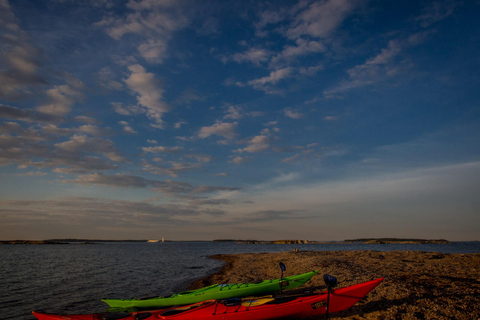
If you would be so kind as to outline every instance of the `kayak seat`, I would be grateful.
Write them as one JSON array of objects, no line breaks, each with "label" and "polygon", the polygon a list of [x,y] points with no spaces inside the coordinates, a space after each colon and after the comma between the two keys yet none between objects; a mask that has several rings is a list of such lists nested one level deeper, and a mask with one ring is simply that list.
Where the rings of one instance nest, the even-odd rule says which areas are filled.
[{"label": "kayak seat", "polygon": [[189,295],[196,292],[197,291],[187,291],[183,292],[177,293],[178,296],[187,295]]},{"label": "kayak seat", "polygon": [[148,318],[152,315],[150,312],[143,312],[145,313],[140,313],[135,315],[134,318],[134,320],[142,320]]},{"label": "kayak seat", "polygon": [[99,319],[102,320],[114,320],[123,319],[130,316],[132,314],[128,313],[109,313],[111,314],[106,314],[101,316]]},{"label": "kayak seat", "polygon": [[281,304],[289,302],[294,300],[298,298],[298,296],[282,296],[284,297],[279,297],[275,298],[275,300],[271,302],[273,303],[276,304]]},{"label": "kayak seat", "polygon": [[226,306],[235,306],[240,305],[241,301],[241,299],[237,298],[229,298],[221,301],[221,303],[225,305]]},{"label": "kayak seat", "polygon": [[203,303],[196,303],[198,304],[189,305],[184,307],[180,307],[169,309],[159,315],[163,316],[170,316],[182,313],[194,309],[203,305]]}]

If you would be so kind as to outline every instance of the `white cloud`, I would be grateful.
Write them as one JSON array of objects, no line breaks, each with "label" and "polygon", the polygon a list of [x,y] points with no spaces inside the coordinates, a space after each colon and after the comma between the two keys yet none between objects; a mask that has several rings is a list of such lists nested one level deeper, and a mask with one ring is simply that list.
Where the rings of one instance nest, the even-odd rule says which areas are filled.
[{"label": "white cloud", "polygon": [[250,161],[249,159],[244,157],[238,156],[237,156],[232,159],[233,160],[227,161],[230,163],[236,164],[240,164],[245,163]]},{"label": "white cloud", "polygon": [[241,107],[235,106],[229,106],[227,109],[226,114],[224,117],[224,119],[230,119],[237,120],[243,118],[243,114],[240,112],[242,111]]},{"label": "white cloud", "polygon": [[246,51],[242,53],[237,53],[233,55],[232,54],[232,59],[236,62],[240,63],[245,62],[250,62],[254,64],[259,65],[264,62],[268,61],[271,54],[270,52],[264,49],[258,48],[251,48]]},{"label": "white cloud", "polygon": [[261,78],[248,81],[247,84],[258,90],[262,90],[268,93],[276,93],[276,90],[272,89],[271,85],[276,84],[282,80],[290,76],[293,72],[293,68],[288,67],[272,71],[271,71],[269,75]]},{"label": "white cloud", "polygon": [[287,108],[285,109],[284,110],[285,116],[286,116],[293,119],[299,119],[303,117],[303,114],[299,112],[298,111],[291,108]]},{"label": "white cloud", "polygon": [[226,173],[216,173],[218,174],[214,174],[214,176],[230,176]]},{"label": "white cloud", "polygon": [[302,36],[306,35],[317,38],[326,38],[332,35],[332,34],[354,10],[359,2],[354,0],[329,0],[325,1],[318,1],[314,2],[305,10],[299,13],[296,17],[290,28],[286,32],[287,37],[291,39],[297,39]]},{"label": "white cloud", "polygon": [[296,46],[286,46],[283,51],[273,57],[271,61],[271,66],[278,66],[284,63],[289,63],[297,57],[306,55],[314,53],[326,52],[327,50],[326,46],[320,42],[314,40],[296,39]]},{"label": "white cloud", "polygon": [[129,1],[126,6],[134,11],[123,17],[107,17],[93,25],[104,28],[108,35],[117,40],[120,40],[125,35],[130,33],[138,35],[145,40],[137,46],[140,54],[147,62],[154,63],[162,63],[168,54],[168,42],[172,37],[175,32],[187,26],[189,22],[182,12],[182,3],[169,1]]},{"label": "white cloud", "polygon": [[77,128],[76,131],[89,134],[92,135],[100,136],[105,135],[109,133],[109,130],[104,128],[99,127],[95,125],[83,125]]},{"label": "white cloud", "polygon": [[[403,72],[412,66],[408,63],[404,63],[405,57],[400,54],[405,50],[405,48],[412,45],[416,45],[420,43],[419,38],[410,38],[409,40],[393,39],[389,41],[387,47],[382,49],[378,54],[369,59],[363,64],[355,66],[347,71],[349,78],[333,88],[323,92],[325,97],[335,97],[336,93],[368,85],[374,84]],[[423,39],[426,35],[425,33],[422,37]]]},{"label": "white cloud", "polygon": [[142,108],[136,105],[128,106],[123,106],[123,104],[119,102],[111,102],[114,111],[118,114],[127,116],[130,115],[136,115],[141,114],[145,111]]},{"label": "white cloud", "polygon": [[181,173],[194,170],[198,170],[202,168],[202,163],[179,162],[173,161],[166,162],[162,164],[161,162],[164,162],[160,159],[155,159],[161,164],[157,165],[152,165],[146,162],[143,163],[143,170],[148,171],[149,173],[161,175],[169,175],[172,177],[177,177]]},{"label": "white cloud", "polygon": [[138,104],[145,108],[145,112],[149,118],[154,121],[153,127],[159,128],[163,128],[164,123],[162,119],[163,114],[169,111],[170,109],[169,105],[162,101],[163,97],[163,90],[160,85],[154,74],[146,72],[145,68],[138,64],[127,67],[131,73],[128,79],[124,79],[124,80],[128,87],[136,93]]},{"label": "white cloud", "polygon": [[47,103],[43,105],[36,108],[39,112],[48,114],[60,116],[64,116],[71,112],[73,104],[79,100],[84,98],[83,89],[84,91],[85,86],[83,82],[72,76],[68,75],[66,77],[67,84],[63,85],[58,85],[46,91]]},{"label": "white cloud", "polygon": [[422,27],[426,28],[437,22],[438,22],[453,14],[454,10],[461,3],[457,1],[433,1],[427,3],[423,10],[422,14],[415,18],[415,20],[420,22]]},{"label": "white cloud", "polygon": [[97,74],[98,79],[97,80],[100,85],[104,88],[111,90],[115,90],[118,91],[123,89],[123,85],[119,82],[115,80],[114,79],[115,76],[111,68],[107,67],[103,67]]},{"label": "white cloud", "polygon": [[99,124],[102,122],[94,118],[86,116],[80,115],[81,116],[76,116],[72,119],[74,119],[74,121],[79,122],[90,124]]},{"label": "white cloud", "polygon": [[162,63],[164,58],[166,58],[167,54],[167,44],[165,40],[161,39],[150,39],[142,44],[137,48],[140,54],[147,62],[154,63]]},{"label": "white cloud", "polygon": [[327,121],[337,121],[339,118],[339,116],[325,116],[323,119]]},{"label": "white cloud", "polygon": [[79,158],[85,153],[89,153],[91,152],[106,155],[110,159],[114,158],[118,161],[124,161],[124,158],[118,154],[117,150],[115,149],[112,141],[110,140],[98,138],[92,138],[85,135],[75,134],[68,141],[57,143],[56,142],[55,147],[64,152],[69,153],[63,156],[75,156]]},{"label": "white cloud", "polygon": [[249,140],[248,145],[247,147],[241,149],[237,149],[236,152],[241,152],[256,153],[264,151],[270,148],[269,144],[271,140],[268,136],[264,135],[259,135]]},{"label": "white cloud", "polygon": [[186,157],[195,158],[197,161],[206,163],[210,162],[213,158],[211,155],[205,154],[187,154]]},{"label": "white cloud", "polygon": [[174,154],[179,153],[184,149],[181,147],[168,147],[160,146],[157,146],[153,147],[144,147],[141,149],[145,152],[152,153],[170,153]]},{"label": "white cloud", "polygon": [[215,135],[223,137],[227,139],[233,139],[237,136],[235,131],[237,126],[237,122],[230,123],[220,122],[217,121],[214,125],[207,127],[202,127],[197,135],[201,138],[206,138]]},{"label": "white cloud", "polygon": [[0,117],[7,119],[11,119],[20,121],[31,122],[54,122],[52,123],[60,122],[65,119],[59,115],[47,114],[29,109],[22,109],[14,107],[6,106],[0,104]]},{"label": "white cloud", "polygon": [[324,70],[324,65],[322,64],[317,65],[304,67],[300,67],[299,69],[299,73],[302,74],[309,76],[313,76],[319,71]]},{"label": "white cloud", "polygon": [[175,129],[179,129],[184,125],[188,123],[185,121],[178,121],[180,122],[176,122],[174,125],[174,126]]},{"label": "white cloud", "polygon": [[127,123],[129,122],[124,121],[120,121],[119,124],[123,126],[123,130],[124,132],[132,134],[136,134],[137,132]]},{"label": "white cloud", "polygon": [[2,56],[2,66],[0,69],[0,97],[4,99],[13,100],[27,97],[32,94],[27,87],[46,84],[45,80],[39,76],[37,71],[41,64],[42,53],[38,48],[31,44],[31,40],[28,34],[21,29],[8,1],[0,1],[0,27],[2,30],[0,37]]}]

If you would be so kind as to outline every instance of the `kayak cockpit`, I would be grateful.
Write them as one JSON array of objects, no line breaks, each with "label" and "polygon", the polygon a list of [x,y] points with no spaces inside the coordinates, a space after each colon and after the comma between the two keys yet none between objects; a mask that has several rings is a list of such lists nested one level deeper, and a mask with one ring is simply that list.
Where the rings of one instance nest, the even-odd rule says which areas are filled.
[{"label": "kayak cockpit", "polygon": [[175,315],[182,313],[188,312],[203,306],[209,305],[216,302],[214,301],[216,300],[208,300],[199,303],[180,307],[174,308],[169,309],[163,312],[158,315],[159,317],[163,317]]}]

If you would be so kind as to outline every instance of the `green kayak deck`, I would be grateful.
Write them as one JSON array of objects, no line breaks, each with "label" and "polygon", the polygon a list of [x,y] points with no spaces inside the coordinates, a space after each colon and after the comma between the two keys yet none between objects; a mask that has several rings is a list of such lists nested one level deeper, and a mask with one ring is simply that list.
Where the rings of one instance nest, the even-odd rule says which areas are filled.
[{"label": "green kayak deck", "polygon": [[286,277],[279,279],[266,280],[258,283],[230,284],[216,284],[195,290],[188,291],[175,294],[165,297],[158,297],[143,299],[103,299],[101,300],[113,308],[160,308],[178,305],[191,304],[211,299],[224,299],[240,297],[266,295],[274,293],[281,290],[293,289],[299,287],[311,279],[319,271],[315,270],[307,273]]}]

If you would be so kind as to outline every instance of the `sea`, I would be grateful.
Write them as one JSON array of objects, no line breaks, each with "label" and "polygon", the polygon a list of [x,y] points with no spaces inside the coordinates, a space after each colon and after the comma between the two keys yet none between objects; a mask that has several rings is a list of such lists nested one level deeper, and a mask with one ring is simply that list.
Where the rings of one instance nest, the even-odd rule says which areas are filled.
[{"label": "sea", "polygon": [[480,253],[480,242],[455,242],[448,244],[349,244],[341,243],[288,245],[290,244],[249,244],[230,242],[218,242],[180,241],[151,243],[145,242],[103,242],[92,244],[80,244],[76,243],[64,244],[36,245],[24,244],[0,245],[0,319],[9,320],[35,320],[30,311],[41,311],[49,313],[74,314],[99,313],[108,312],[108,305],[102,302],[101,298],[112,298],[117,299],[156,296],[164,296],[185,290],[194,281],[218,271],[224,263],[209,257],[215,254],[222,254],[290,251],[296,249],[303,251],[325,251],[366,250],[387,251],[404,250],[449,253]]}]

